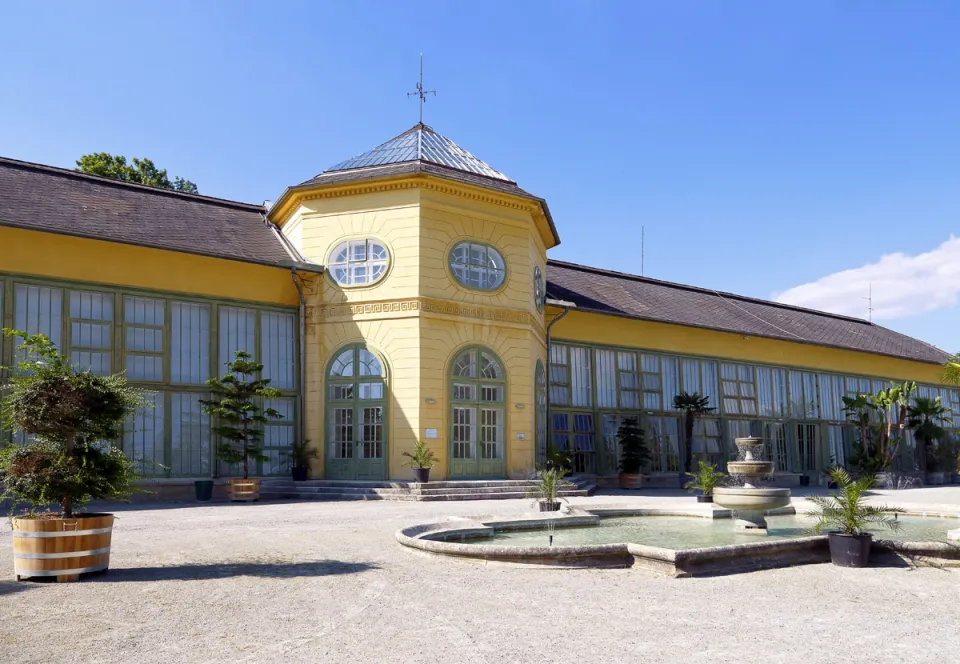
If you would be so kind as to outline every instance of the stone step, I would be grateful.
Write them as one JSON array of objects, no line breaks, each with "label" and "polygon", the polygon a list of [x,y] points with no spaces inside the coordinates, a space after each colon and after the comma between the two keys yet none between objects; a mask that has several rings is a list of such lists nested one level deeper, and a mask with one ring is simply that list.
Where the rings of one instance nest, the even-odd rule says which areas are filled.
[{"label": "stone step", "polygon": [[[338,491],[325,487],[315,487],[313,491],[290,490],[265,487],[261,489],[261,496],[265,499],[333,500],[390,500],[413,501],[447,501],[470,500],[526,499],[527,491],[514,491],[502,490],[491,492],[460,492],[442,491],[426,494],[411,491],[407,492],[397,490],[391,491],[372,489],[363,489],[352,491]],[[562,497],[587,496],[592,493],[592,488],[566,490],[559,493]]]},{"label": "stone step", "polygon": [[528,488],[533,486],[537,483],[532,480],[448,480],[430,482],[425,485],[416,482],[398,481],[329,480],[309,480],[302,482],[294,482],[290,479],[266,479],[262,481],[262,487],[273,486],[322,487],[336,488],[340,487],[363,488],[392,489],[408,489],[426,486],[430,488],[449,488],[453,489],[470,488]]}]

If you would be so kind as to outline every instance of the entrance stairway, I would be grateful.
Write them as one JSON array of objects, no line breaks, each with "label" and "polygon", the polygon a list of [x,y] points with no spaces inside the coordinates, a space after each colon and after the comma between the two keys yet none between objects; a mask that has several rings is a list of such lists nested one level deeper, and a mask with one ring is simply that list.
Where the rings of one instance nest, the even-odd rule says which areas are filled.
[{"label": "entrance stairway", "polygon": [[[439,481],[424,484],[413,482],[391,481],[310,480],[302,482],[294,482],[290,479],[263,479],[261,486],[261,499],[334,500],[386,500],[431,501],[516,499],[524,499],[527,493],[536,483],[532,480],[473,480]],[[573,477],[568,480],[575,486],[560,493],[563,497],[592,495],[596,487],[592,480]]]}]

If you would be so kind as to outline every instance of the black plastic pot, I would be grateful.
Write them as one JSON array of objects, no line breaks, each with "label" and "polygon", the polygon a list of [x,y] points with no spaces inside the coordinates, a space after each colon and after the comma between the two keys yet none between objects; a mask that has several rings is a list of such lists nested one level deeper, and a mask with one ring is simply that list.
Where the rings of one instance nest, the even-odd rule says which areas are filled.
[{"label": "black plastic pot", "polygon": [[857,535],[847,535],[839,533],[827,533],[832,564],[845,567],[867,567],[869,560],[873,534],[868,533]]},{"label": "black plastic pot", "polygon": [[699,495],[696,497],[698,503],[713,503],[713,499],[712,495]]},{"label": "black plastic pot", "polygon": [[800,486],[809,486],[810,482],[810,477],[806,475],[801,475],[799,479],[800,483]]},{"label": "black plastic pot", "polygon": [[560,502],[554,502],[541,501],[539,504],[539,512],[554,512],[560,510]]},{"label": "black plastic pot", "polygon": [[308,468],[304,467],[291,467],[291,473],[293,481],[298,482],[306,481],[308,477]]},{"label": "black plastic pot", "polygon": [[213,480],[197,480],[195,483],[195,490],[196,500],[199,502],[208,502],[212,500],[213,490],[214,484]]},{"label": "black plastic pot", "polygon": [[429,476],[430,468],[413,468],[414,477],[416,482],[421,483],[427,483],[429,480]]}]

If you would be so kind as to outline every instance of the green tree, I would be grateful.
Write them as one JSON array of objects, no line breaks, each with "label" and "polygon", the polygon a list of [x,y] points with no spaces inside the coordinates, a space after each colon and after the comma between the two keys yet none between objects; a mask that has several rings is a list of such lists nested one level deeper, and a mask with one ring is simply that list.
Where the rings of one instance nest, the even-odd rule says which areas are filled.
[{"label": "green tree", "polygon": [[282,418],[282,414],[271,408],[261,409],[258,403],[265,399],[279,398],[280,391],[269,386],[270,380],[260,377],[264,365],[253,361],[249,353],[237,350],[234,360],[226,364],[228,372],[221,377],[206,381],[218,398],[213,400],[201,400],[203,410],[217,419],[217,425],[212,429],[221,439],[216,449],[219,459],[231,464],[242,463],[244,479],[248,479],[250,461],[267,461],[268,457],[262,454],[262,426],[270,420]]},{"label": "green tree", "polygon": [[944,363],[942,379],[944,383],[960,386],[960,352]]},{"label": "green tree", "polygon": [[710,398],[700,395],[697,391],[692,394],[682,391],[674,397],[673,404],[674,408],[684,413],[684,472],[690,475],[692,466],[692,448],[694,424],[696,419],[713,412],[715,408],[708,406]]},{"label": "green tree", "polygon": [[940,397],[933,398],[917,397],[907,409],[907,419],[906,428],[913,431],[918,441],[923,442],[923,451],[927,464],[927,470],[934,472],[939,471],[940,459],[934,448],[934,441],[940,441],[945,442],[946,432],[943,426],[951,422],[951,411],[943,405]]},{"label": "green tree", "polygon": [[845,411],[849,419],[855,422],[858,428],[858,438],[851,455],[851,463],[861,471],[870,474],[881,472],[890,468],[898,453],[904,430],[907,425],[908,409],[916,384],[910,380],[878,391],[875,395],[863,394],[852,397],[842,397]]},{"label": "green tree", "polygon": [[104,152],[83,155],[76,163],[78,171],[89,174],[140,184],[168,189],[181,192],[195,194],[199,193],[195,183],[176,176],[171,182],[166,169],[160,169],[149,159],[142,159],[134,157],[129,165],[125,156],[115,156]]},{"label": "green tree", "polygon": [[31,503],[34,508],[59,502],[63,517],[68,518],[88,500],[125,497],[131,493],[137,476],[133,464],[122,451],[102,442],[119,439],[125,419],[144,404],[142,392],[128,386],[124,375],[99,376],[88,371],[78,371],[47,337],[4,328],[3,334],[25,339],[17,348],[24,356],[4,387],[5,393],[0,410],[5,426],[28,436],[28,442],[21,446],[9,446],[0,453],[0,481],[4,486],[2,498]]},{"label": "green tree", "polygon": [[650,461],[650,453],[645,442],[645,432],[639,425],[637,418],[625,418],[618,429],[617,436],[621,447],[620,458],[620,471],[627,474],[637,474],[641,473],[643,466]]}]

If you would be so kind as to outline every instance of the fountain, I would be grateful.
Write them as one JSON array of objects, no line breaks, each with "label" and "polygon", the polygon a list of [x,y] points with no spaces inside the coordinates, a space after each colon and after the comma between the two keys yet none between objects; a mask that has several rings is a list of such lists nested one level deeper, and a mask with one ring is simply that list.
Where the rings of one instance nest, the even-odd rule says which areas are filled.
[{"label": "fountain", "polygon": [[760,478],[773,472],[773,463],[755,458],[763,442],[759,437],[736,438],[735,443],[740,452],[741,460],[727,462],[728,473],[733,476],[742,477],[744,482],[743,486],[719,487],[713,490],[714,504],[733,510],[736,518],[735,529],[744,534],[768,535],[765,515],[767,511],[787,506],[790,502],[790,490],[785,488],[761,487],[754,486]]}]

